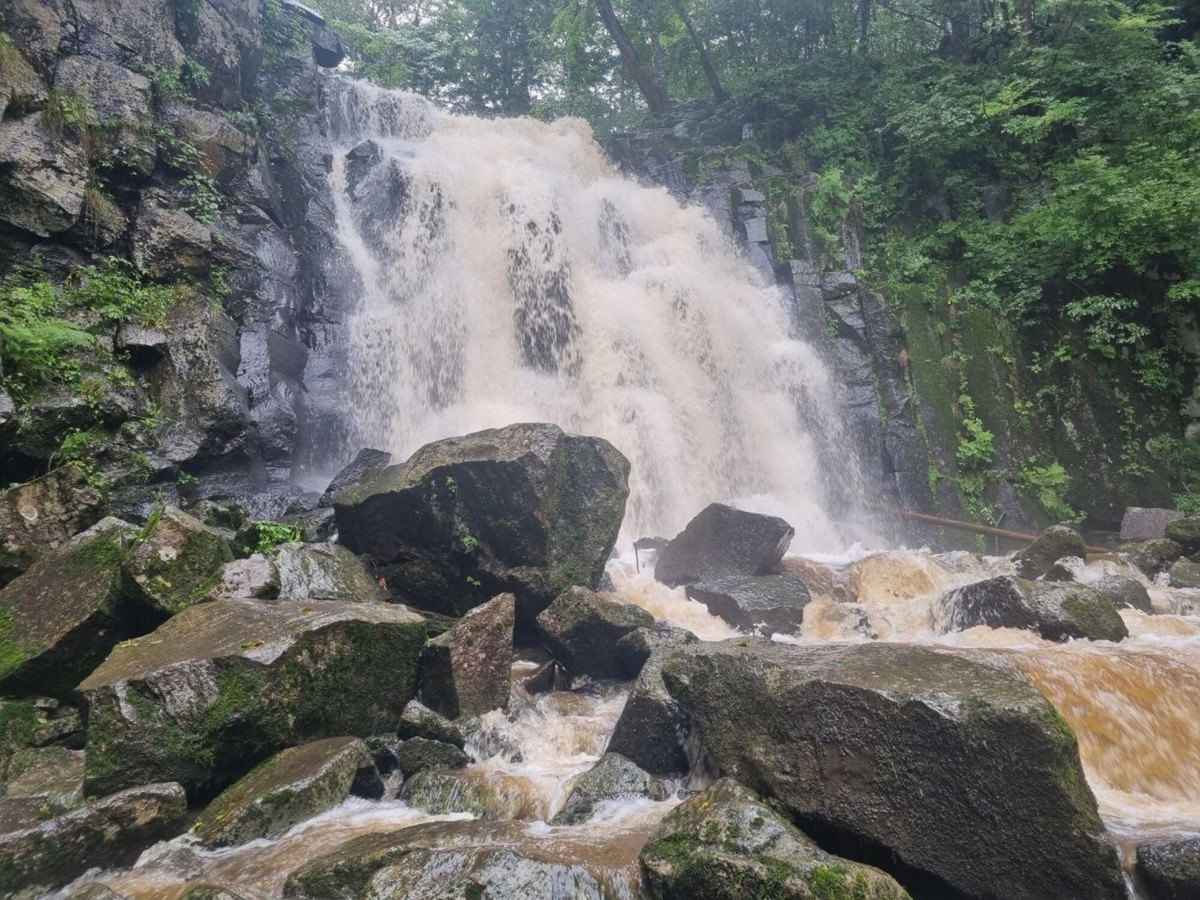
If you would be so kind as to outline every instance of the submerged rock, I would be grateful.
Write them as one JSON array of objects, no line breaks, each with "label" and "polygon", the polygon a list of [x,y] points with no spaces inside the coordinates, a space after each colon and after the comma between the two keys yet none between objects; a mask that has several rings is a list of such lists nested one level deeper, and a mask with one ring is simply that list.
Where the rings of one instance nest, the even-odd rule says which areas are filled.
[{"label": "submerged rock", "polygon": [[368,736],[394,730],[404,706],[415,694],[418,658],[425,639],[425,619],[402,606],[370,603],[218,601],[188,608],[149,635],[120,645],[78,688],[88,705],[87,782],[89,792],[103,792],[150,780],[170,778],[201,794],[224,788],[262,758],[290,746],[329,736]]},{"label": "submerged rock", "polygon": [[207,847],[239,845],[255,839],[278,837],[295,825],[345,801],[356,784],[365,785],[374,782],[379,786],[374,796],[382,795],[382,785],[366,745],[360,738],[334,737],[290,748],[274,756],[227,789],[208,805],[191,830]]},{"label": "submerged rock", "polygon": [[174,507],[168,506],[155,511],[125,563],[126,570],[142,603],[160,617],[170,616],[203,599],[222,567],[233,559],[233,553],[225,537],[222,533]]},{"label": "submerged rock", "polygon": [[937,587],[928,569],[938,569],[941,564],[927,556],[897,553],[871,555],[853,563],[846,572],[853,598],[864,604],[896,604],[930,593]]},{"label": "submerged rock", "polygon": [[919,647],[885,644],[801,646],[744,639],[683,647],[670,656],[662,671],[666,686],[689,714],[697,736],[720,771],[777,802],[785,813],[818,839],[837,838],[835,845],[856,846],[884,866],[920,872],[942,889],[973,897],[1037,898],[1052,897],[1125,898],[1122,876],[1086,782],[1071,729],[1044,698],[1020,678],[997,669]]},{"label": "submerged rock", "polygon": [[1087,585],[1070,582],[1031,582],[1009,576],[1000,576],[952,590],[941,595],[933,604],[934,626],[943,632],[958,631],[982,625],[994,628],[1014,628],[1035,631],[1047,639],[1061,641],[1073,638],[1120,641],[1129,635],[1111,597]]},{"label": "submerged rock", "polygon": [[95,866],[112,867],[130,863],[143,850],[152,844],[179,834],[185,828],[186,796],[179,784],[151,784],[118,793],[36,825],[0,835],[0,893],[9,898],[32,898],[61,887]]},{"label": "submerged rock", "polygon": [[657,580],[672,587],[715,580],[734,575],[765,575],[775,570],[795,535],[794,528],[780,518],[743,511],[724,504],[714,503],[702,510],[661,552],[655,566],[655,576]]},{"label": "submerged rock", "polygon": [[1075,557],[1086,559],[1087,551],[1083,538],[1075,531],[1064,526],[1054,525],[1044,531],[1026,548],[1014,554],[1013,559],[1018,575],[1025,578],[1034,579],[1042,576],[1060,559],[1067,557]]},{"label": "submerged rock", "polygon": [[832,900],[905,900],[909,895],[889,876],[875,868],[836,857],[820,849],[813,841],[733,779],[723,779],[670,812],[656,830],[641,853],[640,862],[646,877],[649,897],[659,900],[733,900],[758,896],[775,900],[810,900],[817,897]]},{"label": "submerged rock", "polygon": [[662,680],[662,665],[675,648],[698,642],[696,636],[681,628],[658,624],[651,628],[640,628],[620,640],[616,649],[629,671],[638,670],[639,674],[615,726],[607,748],[610,752],[619,753],[652,774],[665,777],[687,773],[689,763],[685,747],[687,720],[677,701],[668,692]]},{"label": "submerged rock", "polygon": [[37,692],[65,699],[71,697],[75,685],[104,659],[113,646],[139,632],[138,625],[125,601],[121,562],[137,533],[132,525],[112,518],[103,520],[59,549],[42,557],[30,569],[0,591],[0,691],[22,693]]},{"label": "submerged rock", "polygon": [[428,642],[422,654],[420,673],[420,694],[425,705],[448,718],[479,715],[493,709],[506,709],[509,702],[515,616],[515,597],[511,594],[502,594],[483,605],[472,609],[448,631]]},{"label": "submerged rock", "polygon": [[757,631],[768,636],[773,633],[796,634],[800,630],[804,609],[811,597],[803,579],[788,573],[760,576],[732,576],[714,581],[687,585],[686,592],[688,598],[703,603],[709,611],[734,627],[749,632]]},{"label": "submerged rock", "polygon": [[615,541],[624,512],[630,463],[603,439],[569,435],[551,424],[521,424],[426,444],[403,464],[372,472],[333,498],[341,543],[379,564],[393,593],[421,607],[456,616],[502,592],[510,591],[517,596],[518,627],[530,627],[535,616],[557,595],[573,585],[596,586]]},{"label": "submerged rock", "polygon": [[527,823],[513,822],[460,821],[425,823],[393,832],[363,835],[308,863],[288,877],[283,897],[308,900],[341,900],[364,897],[387,900],[427,897],[466,900],[606,900],[616,897],[637,897],[640,893],[639,881],[619,870],[621,847],[612,854],[597,853],[594,842],[559,837],[552,841],[529,836]]},{"label": "submerged rock", "polygon": [[618,753],[608,751],[591,769],[578,779],[571,791],[564,806],[555,816],[550,825],[569,825],[581,823],[590,818],[599,802],[610,800],[644,798],[659,801],[667,799],[668,791],[663,783]]},{"label": "submerged rock", "polygon": [[1135,873],[1148,900],[1193,900],[1200,895],[1200,837],[1172,842],[1154,842],[1140,845],[1137,850]]},{"label": "submerged rock", "polygon": [[636,672],[629,672],[616,650],[616,642],[637,628],[653,626],[655,620],[648,612],[636,606],[618,601],[614,595],[606,595],[581,587],[575,587],[561,594],[536,619],[538,631],[548,650],[572,675],[587,675],[597,678],[619,679],[632,677]]}]

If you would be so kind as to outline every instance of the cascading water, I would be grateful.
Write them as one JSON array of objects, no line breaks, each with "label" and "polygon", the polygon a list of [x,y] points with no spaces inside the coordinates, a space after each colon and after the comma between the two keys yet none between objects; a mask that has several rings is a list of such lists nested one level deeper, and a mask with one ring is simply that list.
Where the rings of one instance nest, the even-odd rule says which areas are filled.
[{"label": "cascading water", "polygon": [[[441,114],[418,96],[339,81],[332,89],[333,175],[340,240],[361,288],[349,326],[347,374],[352,446],[380,446],[403,458],[428,441],[519,421],[550,421],[572,431],[609,438],[633,463],[626,535],[675,534],[703,505],[716,500],[786,516],[805,549],[839,549],[844,545],[826,510],[831,487],[853,507],[862,494],[842,432],[830,375],[810,346],[796,338],[785,300],[742,259],[715,223],[697,208],[683,208],[665,192],[615,176],[582,121],[487,120]],[[836,446],[842,463],[836,487],[823,482],[818,459]]]}]

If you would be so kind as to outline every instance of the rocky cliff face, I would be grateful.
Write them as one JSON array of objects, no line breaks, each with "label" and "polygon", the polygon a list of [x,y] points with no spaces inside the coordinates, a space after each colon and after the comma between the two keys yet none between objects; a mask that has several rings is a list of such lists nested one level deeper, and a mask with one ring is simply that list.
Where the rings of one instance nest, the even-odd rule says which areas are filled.
[{"label": "rocky cliff face", "polygon": [[[114,493],[119,508],[142,506],[153,493],[239,497],[262,515],[281,513],[296,490],[294,476],[313,466],[334,425],[326,386],[332,381],[329,354],[342,303],[323,275],[332,244],[323,142],[322,77],[314,59],[337,64],[337,37],[279,0],[9,0],[0,14],[0,275],[6,286],[29,284],[58,297],[75,289],[92,299],[62,313],[95,338],[95,346],[81,346],[51,379],[19,384],[10,366],[0,401],[0,482],[23,480],[54,459],[85,454]],[[106,284],[128,301],[131,287],[170,288],[170,301],[152,321],[96,314]],[[122,278],[89,280],[88,265]]]}]

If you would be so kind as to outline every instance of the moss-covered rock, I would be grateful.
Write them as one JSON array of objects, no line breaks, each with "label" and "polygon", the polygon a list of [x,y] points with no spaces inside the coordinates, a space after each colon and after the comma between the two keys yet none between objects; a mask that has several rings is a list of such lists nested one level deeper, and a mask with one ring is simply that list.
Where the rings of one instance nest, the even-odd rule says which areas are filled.
[{"label": "moss-covered rock", "polygon": [[94,866],[112,867],[130,863],[147,846],[179,834],[185,826],[186,796],[179,784],[151,784],[118,793],[35,825],[0,835],[0,893],[9,898],[33,898],[63,886]]},{"label": "moss-covered rock", "polygon": [[560,595],[536,619],[538,632],[549,651],[573,675],[587,675],[598,678],[630,678],[636,676],[636,670],[631,672],[616,649],[617,641],[636,629],[653,626],[654,617],[641,608],[618,600],[615,595],[600,593],[583,587],[574,587]]},{"label": "moss-covered rock", "polygon": [[702,510],[662,551],[655,565],[655,578],[672,587],[699,582],[712,581],[735,575],[764,575],[773,571],[780,562],[794,535],[794,529],[783,519],[744,511],[715,502]]},{"label": "moss-covered rock", "polygon": [[515,618],[515,597],[511,594],[502,594],[483,605],[472,609],[448,631],[430,641],[423,652],[420,673],[420,694],[425,705],[448,718],[479,715],[493,709],[507,709],[509,701]]},{"label": "moss-covered rock", "polygon": [[104,516],[103,494],[88,485],[81,470],[73,466],[66,466],[32,481],[0,492],[0,587],[29,567],[36,558],[59,547],[72,537],[93,525]]},{"label": "moss-covered rock", "polygon": [[499,808],[498,799],[488,786],[449,772],[425,769],[406,781],[399,797],[412,806],[436,815],[455,813],[469,813],[480,819],[490,820],[496,818]]},{"label": "moss-covered rock", "polygon": [[1057,560],[1067,557],[1086,558],[1086,546],[1082,537],[1075,531],[1064,526],[1055,525],[1045,530],[1026,548],[1014,554],[1013,558],[1018,574],[1022,577],[1032,579],[1037,578],[1046,573]]},{"label": "moss-covered rock", "polygon": [[1182,555],[1182,547],[1173,541],[1163,539],[1123,544],[1120,549],[1127,560],[1150,578],[1168,569],[1172,563]]},{"label": "moss-covered rock", "polygon": [[34,798],[42,800],[50,807],[56,809],[68,809],[83,799],[84,753],[59,746],[39,748],[25,748],[14,753],[8,761],[0,791],[5,798]]},{"label": "moss-covered rock", "polygon": [[1200,562],[1196,562],[1186,559],[1180,559],[1171,565],[1169,572],[1170,583],[1172,587],[1181,588],[1200,588]]},{"label": "moss-covered rock", "polygon": [[60,698],[71,698],[75,684],[102,661],[115,644],[142,631],[125,598],[121,564],[137,532],[134,527],[117,519],[105,519],[39,560],[31,568],[0,591],[0,692],[19,694],[37,692]]},{"label": "moss-covered rock", "polygon": [[125,562],[132,589],[149,609],[161,617],[170,616],[203,599],[223,566],[233,560],[233,553],[223,533],[174,507],[167,506],[154,511]]},{"label": "moss-covered rock", "polygon": [[349,797],[355,784],[372,775],[377,782],[379,777],[366,744],[359,738],[333,737],[286,749],[258,766],[211,802],[191,830],[205,846],[214,847],[237,845],[260,838],[277,838],[295,825],[343,802]]},{"label": "moss-covered rock", "polygon": [[87,775],[88,792],[103,792],[154,779],[171,778],[202,795],[225,787],[258,761],[289,746],[329,736],[366,736],[392,731],[416,689],[417,663],[426,632],[424,618],[402,606],[370,603],[217,601],[188,608],[145,637],[122,644],[78,687],[88,706]]},{"label": "moss-covered rock", "polygon": [[1035,631],[1050,640],[1085,639],[1120,641],[1129,634],[1113,600],[1108,594],[1089,586],[1072,582],[1033,582],[1009,576],[999,576],[964,586],[942,594],[933,604],[934,626],[944,632],[957,631],[981,625],[996,628],[1014,628]]},{"label": "moss-covered rock", "polygon": [[410,778],[423,771],[430,769],[453,769],[465,767],[470,760],[462,749],[452,744],[420,737],[415,737],[404,741],[396,750],[396,756],[400,770],[405,778]]},{"label": "moss-covered rock", "polygon": [[1113,575],[1104,577],[1089,586],[1108,597],[1117,609],[1127,608],[1136,609],[1143,612],[1152,612],[1152,606],[1149,594],[1144,585],[1136,579]]},{"label": "moss-covered rock", "polygon": [[618,753],[608,752],[589,770],[576,781],[563,807],[554,817],[550,824],[557,825],[571,825],[586,821],[594,813],[596,804],[608,800],[647,798],[658,801],[665,800],[669,793],[663,782],[646,772]]},{"label": "moss-covered rock", "polygon": [[313,544],[289,543],[280,547],[273,558],[279,577],[279,596],[285,600],[332,600],[348,602],[381,601],[388,599],[387,592],[378,582],[362,560],[346,548],[336,544]]},{"label": "moss-covered rock", "polygon": [[617,642],[617,652],[624,659],[627,670],[639,672],[609,741],[608,750],[623,755],[648,772],[660,776],[678,776],[686,773],[689,765],[685,744],[688,726],[686,716],[675,699],[669,694],[662,680],[662,665],[674,649],[697,642],[697,638],[685,629],[664,625],[656,625],[652,628],[639,628]]},{"label": "moss-covered rock", "polygon": [[419,737],[450,744],[461,749],[465,746],[465,735],[458,725],[414,700],[407,704],[403,711],[397,731],[398,737],[406,739]]},{"label": "moss-covered rock", "polygon": [[1123,878],[1084,776],[1074,735],[1052,706],[1022,679],[1008,672],[924,648],[887,644],[801,646],[742,639],[686,646],[674,652],[662,669],[665,685],[691,716],[693,730],[719,770],[775,801],[788,816],[819,840],[835,836],[887,870],[918,872],[941,891],[972,897],[1039,898],[1052,897],[1125,898]]},{"label": "moss-covered rock", "polygon": [[872,867],[848,861],[824,852],[809,838],[732,779],[723,779],[670,812],[644,847],[640,859],[646,878],[649,896],[658,900],[867,900],[901,900],[909,895],[888,875]]},{"label": "moss-covered rock", "polygon": [[603,439],[570,435],[550,424],[520,424],[431,443],[420,449],[405,463],[365,474],[361,480],[333,497],[341,542],[381,566],[392,593],[423,608],[456,616],[506,590],[517,595],[519,627],[530,627],[535,616],[557,595],[573,585],[597,586],[620,527],[628,491],[629,462]]},{"label": "moss-covered rock", "polygon": [[1083,584],[1038,582],[1034,586],[1030,598],[1037,620],[1037,630],[1045,638],[1058,641],[1083,638],[1094,640],[1120,641],[1129,635],[1113,601],[1108,595]]},{"label": "moss-covered rock", "polygon": [[1186,556],[1200,551],[1200,516],[1193,516],[1170,522],[1165,529],[1165,538],[1178,543]]}]

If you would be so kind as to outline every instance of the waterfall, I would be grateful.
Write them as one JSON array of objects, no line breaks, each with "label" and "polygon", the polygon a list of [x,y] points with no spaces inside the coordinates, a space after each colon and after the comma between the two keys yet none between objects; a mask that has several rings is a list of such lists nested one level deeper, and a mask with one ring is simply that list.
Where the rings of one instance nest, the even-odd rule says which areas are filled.
[{"label": "waterfall", "polygon": [[[348,327],[344,381],[350,434],[346,451],[376,445],[402,459],[429,441],[520,421],[551,421],[572,432],[604,436],[632,461],[631,489],[624,536],[673,535],[708,502],[719,501],[783,516],[797,529],[797,549],[835,549],[846,542],[830,512],[848,518],[846,498],[863,495],[842,428],[831,375],[813,348],[798,337],[783,293],[765,283],[704,211],[679,205],[665,190],[646,187],[614,174],[583,121],[485,120],[441,113],[419,96],[335,79],[328,98],[336,221],[355,300]],[[821,458],[840,460],[835,480],[822,478]]]}]

